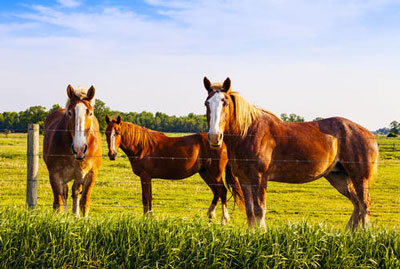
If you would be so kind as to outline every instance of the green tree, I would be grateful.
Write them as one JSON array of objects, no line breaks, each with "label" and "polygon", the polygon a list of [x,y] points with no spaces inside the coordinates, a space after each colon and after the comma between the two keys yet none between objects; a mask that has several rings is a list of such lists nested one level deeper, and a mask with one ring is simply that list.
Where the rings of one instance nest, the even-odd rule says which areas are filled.
[{"label": "green tree", "polygon": [[106,129],[107,125],[106,121],[105,120],[105,115],[111,114],[110,108],[106,106],[104,102],[99,99],[96,99],[95,102],[94,109],[94,113],[97,119],[98,119],[100,131],[104,131]]},{"label": "green tree", "polygon": [[312,121],[317,121],[325,119],[322,117],[317,117]]},{"label": "green tree", "polygon": [[63,108],[58,104],[54,104],[50,110],[49,109],[49,113],[50,113],[57,110]]},{"label": "green tree", "polygon": [[390,126],[390,133],[399,134],[400,132],[400,123],[396,121],[392,121],[389,126]]},{"label": "green tree", "polygon": [[288,122],[304,122],[304,117],[297,115],[293,113],[292,113],[288,115],[286,113],[282,113],[280,116],[283,121]]}]

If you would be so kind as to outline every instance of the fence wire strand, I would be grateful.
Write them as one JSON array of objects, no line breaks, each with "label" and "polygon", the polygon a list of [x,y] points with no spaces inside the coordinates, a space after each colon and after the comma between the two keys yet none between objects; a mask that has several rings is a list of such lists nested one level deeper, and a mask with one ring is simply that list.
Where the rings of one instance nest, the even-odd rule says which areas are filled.
[{"label": "fence wire strand", "polygon": [[[301,210],[293,209],[288,209],[272,208],[267,205],[267,213],[282,212],[291,212],[295,214],[321,212],[338,214],[342,215],[351,213],[353,211],[345,208],[341,209],[312,209],[308,210],[303,208]],[[146,156],[142,157],[121,155],[117,157],[126,159],[143,160],[164,160],[179,161],[188,160],[211,161],[224,160],[220,158],[196,158],[165,156]],[[149,183],[155,185],[161,185],[164,189],[167,185],[171,190],[176,186],[196,186],[195,191],[209,191],[206,184],[197,179],[196,182],[180,181],[179,183],[175,180],[168,180],[168,182],[155,182]],[[329,189],[334,190],[333,186],[308,186],[304,185],[298,186],[289,185],[283,186],[276,185],[269,183],[268,189],[283,189],[296,191],[322,189]],[[99,180],[95,183],[101,186],[105,186],[119,184],[134,185],[138,187],[143,184],[139,180],[115,181],[114,177],[113,179]],[[171,198],[163,198],[161,199],[153,198],[155,210],[160,209],[175,210],[178,206],[159,204],[165,201],[175,201]],[[92,208],[144,208],[140,205],[129,205],[99,204],[93,203]],[[264,160],[276,163],[309,163],[316,162],[325,163],[330,161],[322,160]],[[386,210],[374,210],[370,215],[375,216],[381,214],[400,214],[400,210],[396,210],[397,208],[391,206],[383,208]],[[400,152],[400,143],[379,143],[378,144],[380,148],[390,150],[390,152]],[[276,138],[299,138],[324,139],[326,136],[285,136],[263,135],[261,136]],[[0,158],[6,158],[18,156],[27,156],[27,154],[19,153],[0,153]],[[378,165],[390,165],[395,166],[400,165],[400,161],[377,161]],[[26,182],[26,180],[18,179],[0,179],[0,183],[6,183]],[[400,190],[400,186],[379,186],[379,190],[390,190],[395,191]],[[243,158],[245,159],[228,159],[228,161],[247,162],[256,162],[260,159]],[[208,207],[187,206],[182,204],[187,210],[207,210]],[[35,156],[41,157],[71,157],[74,155],[57,155],[53,154],[47,155],[40,154]],[[44,132],[69,132],[73,130],[62,130],[48,129]],[[0,197],[13,196],[19,196],[24,194],[16,192],[0,196]],[[366,162],[342,161],[342,163],[357,163],[361,164],[366,163],[376,163],[374,162]],[[86,156],[89,158],[103,158],[108,159],[107,155],[99,156]],[[3,167],[4,164],[0,163],[0,169],[10,169],[10,173],[14,167]],[[39,204],[38,207],[52,207],[52,204]],[[211,200],[201,199],[195,199],[198,201],[209,203]],[[24,205],[0,205],[0,207],[13,206],[21,206],[26,207],[25,203]],[[212,184],[212,183],[208,186],[222,186],[223,183]],[[2,148],[12,148],[12,145],[2,145]],[[241,136],[237,134],[223,134],[226,136]],[[48,183],[48,180],[39,180],[38,183]],[[242,184],[242,186],[259,186],[251,184]],[[92,131],[101,133],[106,135],[106,131]],[[20,131],[26,132],[28,130],[10,130],[15,132]],[[129,200],[138,200],[135,198],[123,198]],[[347,137],[335,137],[339,139],[347,139]],[[364,137],[368,139],[376,139],[369,137]],[[130,170],[128,166],[123,168]],[[21,166],[15,166],[17,168],[21,168]],[[133,193],[136,195],[140,191]],[[9,131],[4,129],[0,131]],[[375,140],[379,142],[380,138]],[[27,168],[24,164],[23,168]],[[201,189],[197,188],[201,185]],[[400,198],[397,202],[400,203]],[[293,172],[293,170],[287,170]]]}]

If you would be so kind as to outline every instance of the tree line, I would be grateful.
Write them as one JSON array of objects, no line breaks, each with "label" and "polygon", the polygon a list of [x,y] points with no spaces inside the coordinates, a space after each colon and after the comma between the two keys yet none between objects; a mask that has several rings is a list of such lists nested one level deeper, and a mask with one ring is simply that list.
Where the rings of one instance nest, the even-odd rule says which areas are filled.
[{"label": "tree line", "polygon": [[[144,111],[140,113],[134,112],[128,112],[128,113],[112,110],[102,101],[96,98],[94,109],[94,113],[99,122],[100,130],[103,131],[106,129],[105,115],[109,115],[115,117],[119,115],[126,121],[148,128],[164,132],[199,132],[207,130],[207,123],[205,115],[198,115],[191,113],[186,116],[171,116],[161,112],[152,113]],[[44,121],[49,114],[55,110],[62,108],[57,103],[47,110],[44,106],[34,106],[30,107],[24,111],[16,112],[6,112],[0,113],[0,130],[4,132],[26,132],[29,123],[38,123],[42,132],[43,130]]]},{"label": "tree line", "polygon": [[[130,122],[147,128],[163,132],[176,132],[193,133],[207,131],[207,121],[205,115],[197,115],[191,112],[186,116],[171,116],[161,112],[152,113],[144,111],[139,113],[137,112],[123,112],[112,110],[100,99],[96,99],[94,109],[94,113],[99,122],[101,132],[106,129],[105,114],[114,117],[120,115],[124,121]],[[43,124],[46,117],[55,110],[62,108],[57,103],[47,110],[44,106],[34,106],[30,107],[24,111],[16,112],[6,112],[0,113],[0,129],[4,132],[10,131],[15,132],[27,132],[28,123],[38,123],[43,131]],[[304,122],[304,117],[293,113],[289,114],[283,113],[279,116],[283,121],[294,122]],[[384,128],[377,130],[386,133],[391,133],[395,136],[400,133],[400,123],[396,121],[390,122],[390,128]],[[320,120],[323,119],[319,117],[313,120]]]}]

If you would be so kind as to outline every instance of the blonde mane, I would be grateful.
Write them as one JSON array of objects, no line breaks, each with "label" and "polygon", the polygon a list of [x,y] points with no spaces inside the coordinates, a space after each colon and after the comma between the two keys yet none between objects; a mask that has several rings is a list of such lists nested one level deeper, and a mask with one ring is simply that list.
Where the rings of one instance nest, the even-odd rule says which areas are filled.
[{"label": "blonde mane", "polygon": [[150,149],[154,147],[156,142],[156,138],[155,138],[154,134],[157,134],[165,136],[163,133],[151,130],[137,125],[129,122],[121,122],[122,127],[121,130],[122,139],[123,139],[127,146],[133,146],[136,148],[145,149],[150,148]]},{"label": "blonde mane", "polygon": [[234,114],[234,123],[235,121],[234,131],[239,132],[241,136],[246,136],[249,128],[255,119],[261,116],[266,115],[270,116],[279,120],[281,120],[271,112],[251,104],[246,100],[237,92],[230,92],[229,94],[234,103],[235,108],[236,110]]},{"label": "blonde mane", "polygon": [[[75,96],[81,100],[82,100],[87,97],[87,93],[88,89],[84,87],[79,85],[75,91]],[[72,99],[68,98],[65,108],[66,109],[70,106],[71,102],[71,100]],[[94,107],[95,103],[95,99],[93,98],[90,102],[91,106]]]}]

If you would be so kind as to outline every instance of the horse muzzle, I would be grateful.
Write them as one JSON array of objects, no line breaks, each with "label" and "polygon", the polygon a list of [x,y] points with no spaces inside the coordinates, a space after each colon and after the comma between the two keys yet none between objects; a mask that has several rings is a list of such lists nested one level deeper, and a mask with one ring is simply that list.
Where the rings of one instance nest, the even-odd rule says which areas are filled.
[{"label": "horse muzzle", "polygon": [[222,145],[223,138],[223,134],[221,133],[212,134],[214,133],[208,133],[208,141],[211,148],[220,148]]},{"label": "horse muzzle", "polygon": [[108,155],[110,160],[115,160],[117,156],[117,153],[115,152],[111,152],[109,151]]},{"label": "horse muzzle", "polygon": [[88,147],[85,143],[83,147],[77,147],[73,144],[72,143],[71,148],[72,152],[76,160],[83,161],[85,158]]}]

